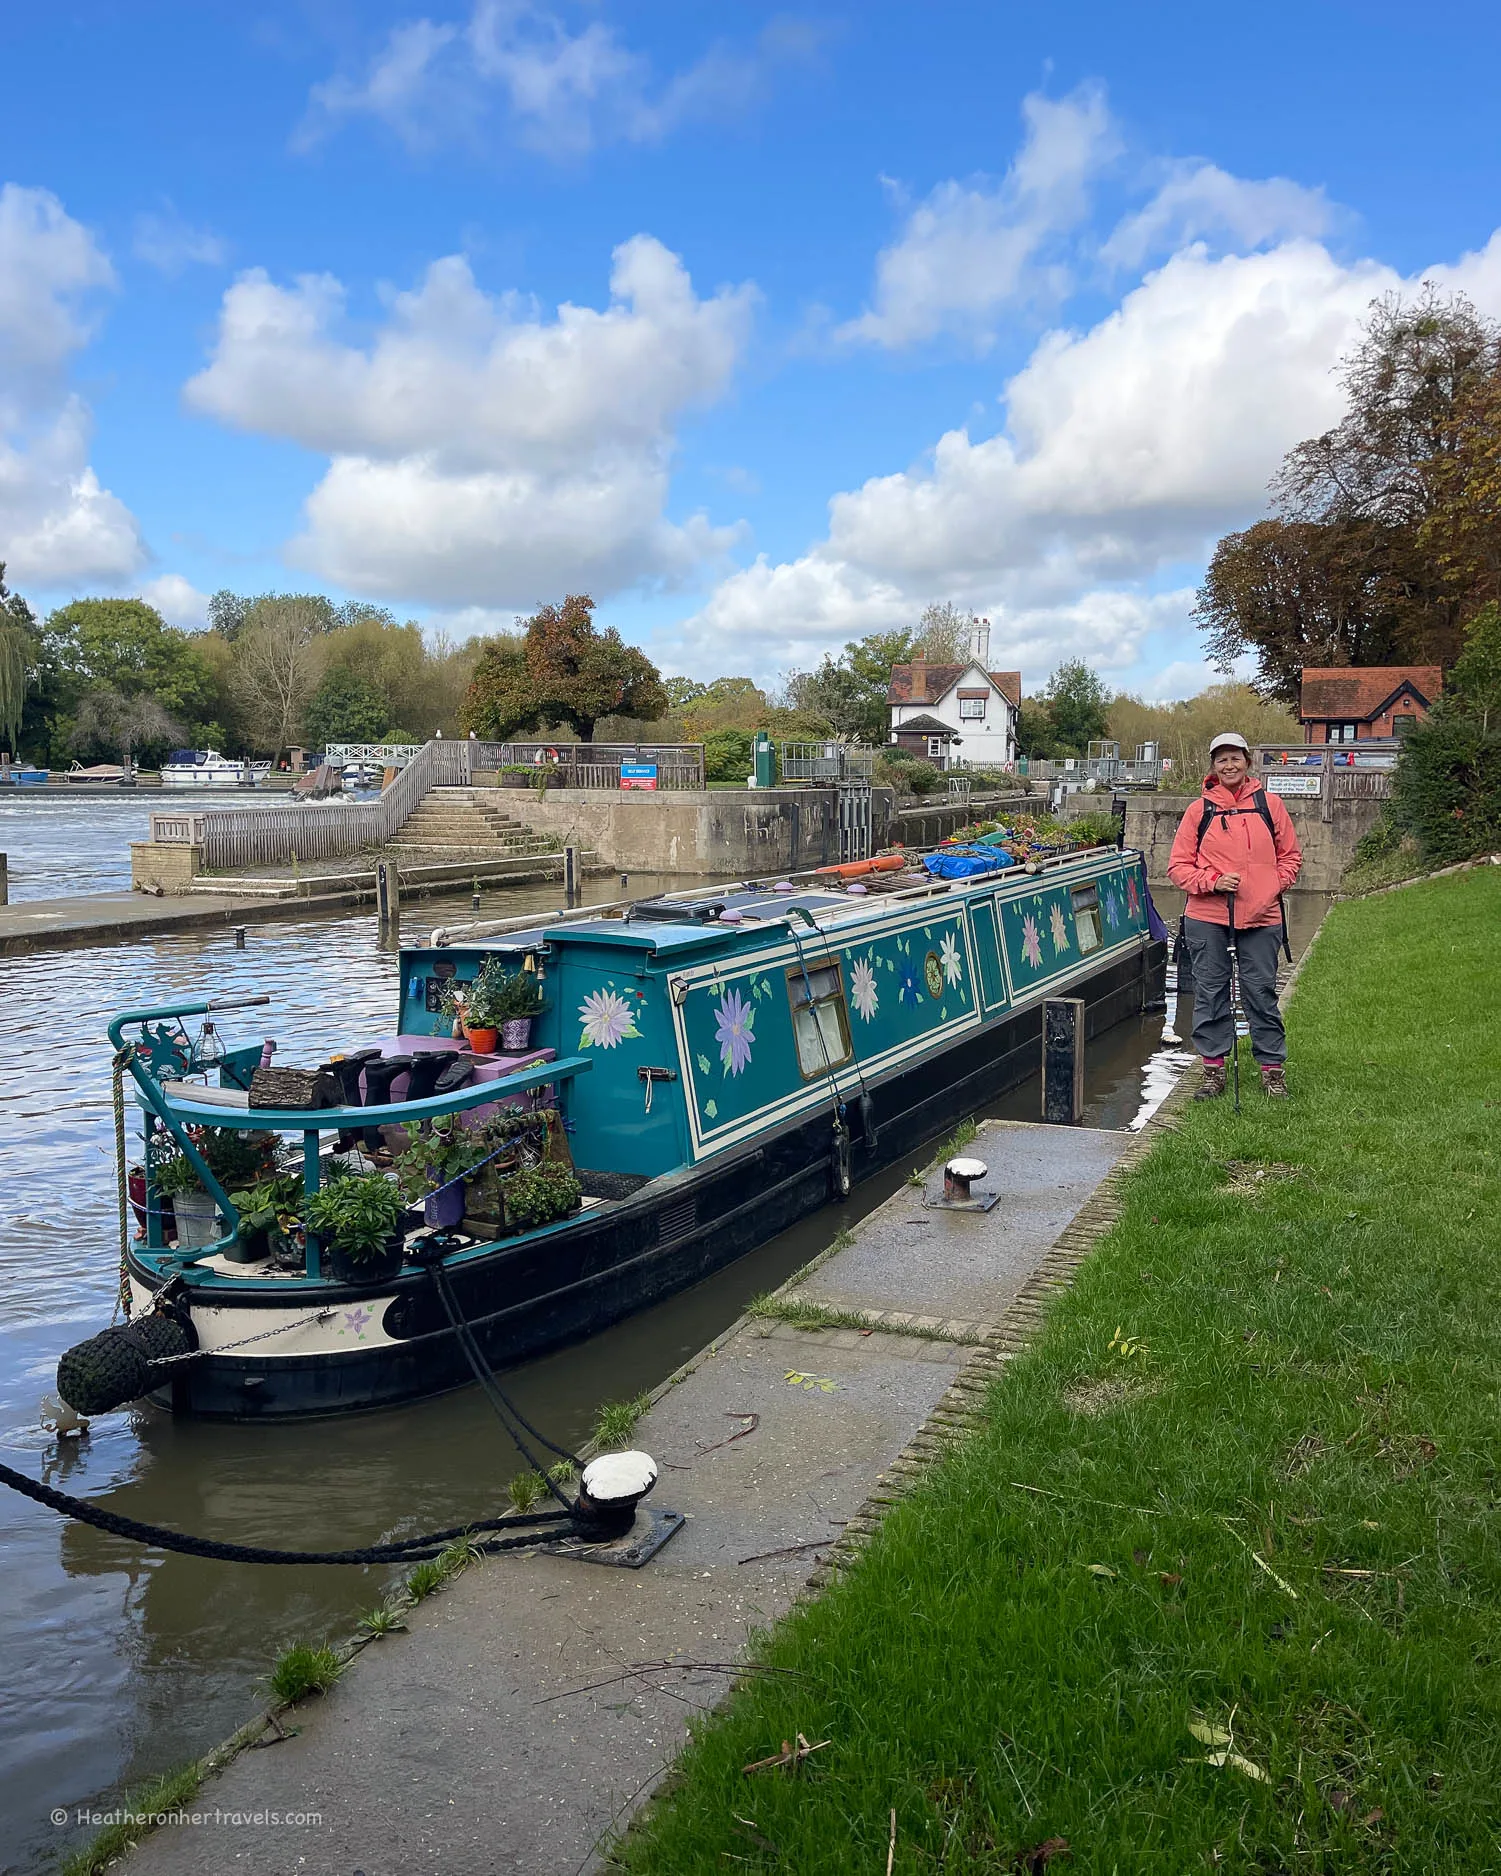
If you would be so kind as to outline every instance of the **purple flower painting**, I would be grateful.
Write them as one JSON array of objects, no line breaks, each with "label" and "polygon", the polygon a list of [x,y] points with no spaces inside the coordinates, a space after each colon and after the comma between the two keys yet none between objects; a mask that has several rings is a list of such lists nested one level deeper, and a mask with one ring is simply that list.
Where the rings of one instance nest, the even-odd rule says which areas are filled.
[{"label": "purple flower painting", "polygon": [[728,990],[715,1010],[716,1020],[715,1040],[720,1044],[719,1053],[725,1074],[736,1078],[751,1061],[754,1038],[753,1032],[754,1008],[735,989]]},{"label": "purple flower painting", "polygon": [[1032,914],[1026,914],[1022,922],[1022,952],[1027,961],[1034,970],[1042,968],[1042,950],[1040,933],[1037,921]]}]

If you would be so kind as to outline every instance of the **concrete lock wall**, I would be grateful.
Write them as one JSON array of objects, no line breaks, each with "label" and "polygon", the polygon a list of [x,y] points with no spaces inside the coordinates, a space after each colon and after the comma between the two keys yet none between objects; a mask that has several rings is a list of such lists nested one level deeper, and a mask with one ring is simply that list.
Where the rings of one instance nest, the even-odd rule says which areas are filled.
[{"label": "concrete lock wall", "polygon": [[[1335,800],[1332,821],[1321,820],[1321,801],[1313,798],[1284,797],[1284,801],[1302,849],[1303,867],[1298,883],[1300,890],[1334,892],[1360,838],[1375,825],[1384,804],[1379,800]],[[1182,817],[1201,797],[1148,794],[1128,796],[1124,844],[1143,850],[1149,882],[1166,885],[1170,848]]]},{"label": "concrete lock wall", "polygon": [[[516,805],[530,825],[567,843],[593,848],[608,866],[625,871],[698,873],[731,878],[797,870],[838,862],[837,797],[834,790],[812,789],[602,792],[558,789]],[[892,816],[892,790],[875,788],[872,795],[873,840],[878,847],[887,841]]]}]

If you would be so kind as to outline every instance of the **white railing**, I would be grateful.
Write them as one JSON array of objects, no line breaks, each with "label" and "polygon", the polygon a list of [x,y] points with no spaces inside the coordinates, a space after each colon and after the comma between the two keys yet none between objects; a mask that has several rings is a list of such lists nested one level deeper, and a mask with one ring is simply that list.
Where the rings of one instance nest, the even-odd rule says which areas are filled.
[{"label": "white railing", "polygon": [[155,844],[202,844],[205,814],[199,812],[161,812],[153,811],[149,818],[149,839]]},{"label": "white railing", "polygon": [[330,744],[324,752],[323,761],[338,766],[358,763],[403,769],[413,761],[423,745],[413,744]]}]

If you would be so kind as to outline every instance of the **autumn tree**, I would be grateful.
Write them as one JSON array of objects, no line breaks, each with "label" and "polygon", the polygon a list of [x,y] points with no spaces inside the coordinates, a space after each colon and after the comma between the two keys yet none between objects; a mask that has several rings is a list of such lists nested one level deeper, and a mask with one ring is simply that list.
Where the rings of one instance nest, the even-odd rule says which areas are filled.
[{"label": "autumn tree", "polygon": [[597,629],[592,621],[593,601],[586,595],[568,595],[561,606],[545,605],[527,621],[518,620],[521,640],[500,639],[483,649],[466,699],[464,725],[487,737],[502,741],[543,724],[568,726],[583,741],[590,741],[596,721],[611,714],[653,719],[666,714],[669,701],[657,670],[639,649],[626,645],[615,628]]},{"label": "autumn tree", "polygon": [[929,663],[957,663],[969,658],[975,619],[973,612],[949,601],[931,603],[922,611],[911,645],[911,656],[920,654]]},{"label": "autumn tree", "polygon": [[1337,427],[1292,449],[1272,483],[1276,514],[1218,543],[1194,610],[1216,664],[1226,673],[1247,650],[1258,657],[1258,686],[1268,694],[1292,700],[1304,665],[1416,662],[1452,664],[1465,622],[1501,583],[1501,328],[1481,317],[1463,295],[1445,297],[1429,286],[1412,304],[1391,295],[1373,305],[1362,341],[1341,368],[1347,411]]}]

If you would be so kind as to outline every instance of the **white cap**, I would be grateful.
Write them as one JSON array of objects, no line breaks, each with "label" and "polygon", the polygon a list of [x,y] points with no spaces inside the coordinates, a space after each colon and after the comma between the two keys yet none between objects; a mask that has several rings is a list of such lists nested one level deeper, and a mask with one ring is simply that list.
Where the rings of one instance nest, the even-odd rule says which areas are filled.
[{"label": "white cap", "polygon": [[1245,738],[1236,732],[1226,732],[1214,735],[1209,746],[1209,755],[1211,760],[1219,749],[1226,747],[1233,747],[1245,753],[1249,759],[1250,749]]}]

